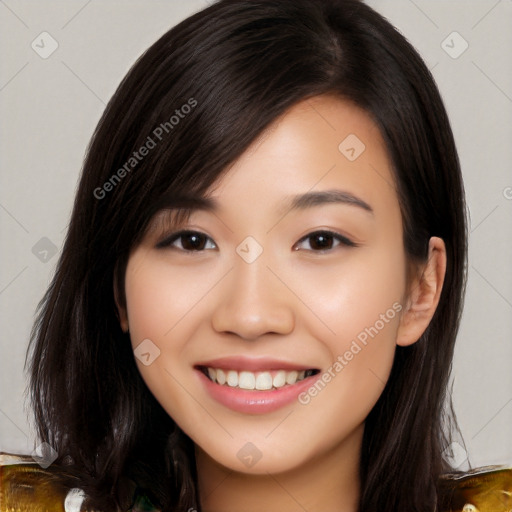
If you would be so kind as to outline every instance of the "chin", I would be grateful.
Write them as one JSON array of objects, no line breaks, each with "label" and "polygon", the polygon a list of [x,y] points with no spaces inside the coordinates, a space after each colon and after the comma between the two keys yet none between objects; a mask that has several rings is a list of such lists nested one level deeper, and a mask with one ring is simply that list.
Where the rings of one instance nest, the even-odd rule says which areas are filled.
[{"label": "chin", "polygon": [[201,451],[213,462],[229,470],[248,475],[261,475],[276,474],[291,471],[305,464],[314,455],[308,451],[301,452],[301,447],[304,448],[304,442],[299,442],[295,444],[284,445],[285,439],[276,438],[273,443],[263,437],[251,441],[239,438],[230,439],[229,443],[213,446],[208,446],[208,451],[201,447]]}]

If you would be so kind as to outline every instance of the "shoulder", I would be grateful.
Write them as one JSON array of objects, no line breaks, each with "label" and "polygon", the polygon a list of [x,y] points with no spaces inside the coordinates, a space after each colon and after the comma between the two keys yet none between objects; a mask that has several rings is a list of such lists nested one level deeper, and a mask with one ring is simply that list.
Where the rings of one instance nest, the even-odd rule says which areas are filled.
[{"label": "shoulder", "polygon": [[[27,511],[36,512],[49,510],[67,512],[100,512],[86,507],[87,497],[81,486],[82,482],[80,475],[68,468],[55,465],[44,467],[30,456],[0,453],[0,510],[7,511],[12,510],[22,512]],[[133,498],[132,512],[157,512],[144,495],[136,492]]]},{"label": "shoulder", "polygon": [[512,467],[498,466],[488,466],[465,472],[446,474],[440,479],[440,486],[442,498],[441,512],[512,512]]}]

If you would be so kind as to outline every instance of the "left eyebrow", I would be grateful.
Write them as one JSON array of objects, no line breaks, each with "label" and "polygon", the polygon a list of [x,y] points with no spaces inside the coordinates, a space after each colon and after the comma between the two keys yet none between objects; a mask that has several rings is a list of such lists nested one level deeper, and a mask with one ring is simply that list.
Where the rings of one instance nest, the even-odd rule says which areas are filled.
[{"label": "left eyebrow", "polygon": [[288,210],[304,209],[320,205],[329,204],[343,204],[358,207],[373,215],[374,211],[370,205],[362,199],[347,191],[332,189],[334,190],[329,190],[314,192],[310,192],[300,195],[292,196],[289,200],[287,207]]}]

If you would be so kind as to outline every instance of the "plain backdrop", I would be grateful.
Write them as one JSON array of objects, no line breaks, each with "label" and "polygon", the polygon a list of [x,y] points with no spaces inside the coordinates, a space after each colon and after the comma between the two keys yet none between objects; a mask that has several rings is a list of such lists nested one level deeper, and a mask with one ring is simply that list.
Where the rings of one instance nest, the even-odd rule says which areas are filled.
[{"label": "plain backdrop", "polygon": [[[3,54],[0,64],[0,161],[1,165],[0,198],[1,259],[0,274],[1,349],[0,378],[0,451],[31,453],[35,442],[30,422],[30,409],[25,397],[26,376],[23,367],[34,311],[50,280],[61,248],[86,147],[108,99],[137,57],[162,34],[185,17],[209,4],[204,0],[174,1],[26,1],[0,0],[0,38]],[[385,15],[420,52],[435,77],[448,110],[459,151],[465,182],[470,219],[469,277],[465,309],[453,367],[453,390],[455,407],[472,466],[512,462],[512,124],[512,0],[449,1],[414,0],[375,0],[368,3]],[[467,463],[461,440],[453,448],[452,458],[462,469]]]}]

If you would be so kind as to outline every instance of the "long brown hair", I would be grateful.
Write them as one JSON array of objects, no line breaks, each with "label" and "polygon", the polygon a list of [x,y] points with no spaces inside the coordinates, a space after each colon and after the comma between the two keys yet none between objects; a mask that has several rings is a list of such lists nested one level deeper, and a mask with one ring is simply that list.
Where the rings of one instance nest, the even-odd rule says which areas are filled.
[{"label": "long brown hair", "polygon": [[[165,511],[200,510],[192,443],[156,401],[144,383],[135,364],[129,337],[121,330],[116,313],[113,282],[122,303],[124,273],[130,249],[136,246],[152,216],[178,192],[203,195],[236,158],[279,116],[300,100],[320,94],[335,94],[364,108],[379,126],[393,165],[404,225],[404,245],[410,260],[425,261],[430,236],[440,236],[446,244],[448,261],[445,281],[438,309],[422,338],[410,347],[398,347],[391,375],[379,400],[366,420],[361,461],[361,511],[431,512],[436,506],[439,475],[449,467],[441,455],[450,438],[443,428],[445,404],[450,404],[448,382],[463,300],[467,243],[464,194],[458,158],[447,114],[431,74],[415,50],[389,22],[359,0],[222,0],[181,22],[152,45],[133,66],[109,102],[88,148],[66,240],[53,281],[40,305],[29,348],[30,388],[38,435],[59,453],[58,463],[72,464],[91,478],[89,492],[101,510],[125,508],[126,483],[131,479],[146,487],[152,500]],[[148,150],[142,159],[134,156],[144,145]]]}]

